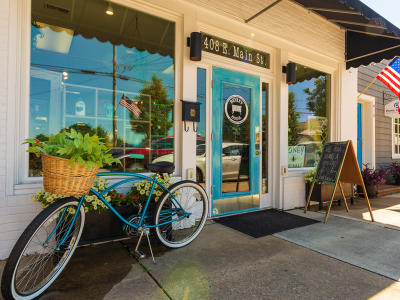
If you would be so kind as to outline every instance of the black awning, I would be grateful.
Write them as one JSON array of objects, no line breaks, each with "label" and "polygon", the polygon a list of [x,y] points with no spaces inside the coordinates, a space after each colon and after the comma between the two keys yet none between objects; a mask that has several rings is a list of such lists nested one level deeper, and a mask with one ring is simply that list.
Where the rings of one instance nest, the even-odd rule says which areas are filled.
[{"label": "black awning", "polygon": [[367,65],[373,62],[379,62],[385,59],[390,59],[396,56],[400,56],[400,29],[391,23],[359,0],[291,0],[298,3],[308,9],[324,17],[328,20],[346,29],[346,69],[353,67],[356,68],[362,65]]}]

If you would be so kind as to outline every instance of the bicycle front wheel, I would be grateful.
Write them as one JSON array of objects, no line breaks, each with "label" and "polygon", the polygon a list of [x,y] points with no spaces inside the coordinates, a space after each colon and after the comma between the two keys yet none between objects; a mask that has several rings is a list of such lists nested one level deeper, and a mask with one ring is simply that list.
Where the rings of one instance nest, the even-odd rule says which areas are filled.
[{"label": "bicycle front wheel", "polygon": [[177,248],[185,246],[195,239],[201,231],[207,219],[208,207],[208,198],[203,188],[198,184],[192,181],[186,180],[173,184],[170,188],[170,194],[166,190],[158,201],[154,217],[154,222],[156,235],[160,242],[166,246],[172,248]]},{"label": "bicycle front wheel", "polygon": [[32,299],[44,292],[59,275],[69,261],[77,246],[84,226],[85,216],[84,206],[81,206],[74,223],[73,221],[79,202],[74,198],[70,197],[59,200],[42,211],[30,224],[25,230],[15,245],[4,268],[1,285],[2,293],[5,299]]}]

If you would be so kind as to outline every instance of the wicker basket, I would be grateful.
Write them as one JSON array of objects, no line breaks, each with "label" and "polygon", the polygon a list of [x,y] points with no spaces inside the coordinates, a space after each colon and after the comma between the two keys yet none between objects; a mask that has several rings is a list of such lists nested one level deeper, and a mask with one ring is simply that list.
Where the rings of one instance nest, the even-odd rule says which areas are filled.
[{"label": "wicker basket", "polygon": [[81,196],[87,194],[92,186],[97,174],[99,167],[93,167],[89,169],[84,165],[75,164],[74,166],[70,165],[68,159],[51,156],[42,154],[43,183],[45,191],[55,194],[59,194],[67,196]]}]

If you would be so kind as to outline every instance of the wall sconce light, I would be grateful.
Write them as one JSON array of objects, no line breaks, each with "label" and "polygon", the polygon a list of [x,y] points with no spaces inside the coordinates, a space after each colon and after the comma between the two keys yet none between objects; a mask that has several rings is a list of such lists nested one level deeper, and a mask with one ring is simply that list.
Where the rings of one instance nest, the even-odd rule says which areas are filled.
[{"label": "wall sconce light", "polygon": [[201,39],[202,37],[200,32],[193,32],[189,35],[191,36],[187,38],[187,46],[190,47],[190,60],[195,61],[201,61],[202,47],[201,43]]},{"label": "wall sconce light", "polygon": [[107,8],[105,12],[107,15],[112,15],[110,16],[114,15],[114,12],[110,2],[108,2],[108,4]]},{"label": "wall sconce light", "polygon": [[286,73],[286,80],[287,84],[292,84],[296,83],[296,63],[290,62],[292,63],[289,63],[285,66],[282,67],[282,72],[285,73]]}]

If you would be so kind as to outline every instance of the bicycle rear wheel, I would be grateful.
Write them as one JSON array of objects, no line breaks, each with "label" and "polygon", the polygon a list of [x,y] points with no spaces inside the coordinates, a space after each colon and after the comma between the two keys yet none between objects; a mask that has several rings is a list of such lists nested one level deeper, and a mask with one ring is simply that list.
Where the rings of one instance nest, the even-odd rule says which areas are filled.
[{"label": "bicycle rear wheel", "polygon": [[[84,208],[82,205],[73,224],[73,218],[79,203],[75,198],[71,197],[59,200],[48,207],[39,214],[29,225],[22,234],[15,245],[4,268],[1,284],[1,290],[5,299],[32,299],[44,292],[59,275],[69,261],[77,246],[84,226],[85,216]],[[60,246],[60,243],[66,237],[64,241]]]},{"label": "bicycle rear wheel", "polygon": [[[169,189],[172,195],[174,195],[175,199],[166,191],[163,194],[157,204],[154,216],[154,222],[156,235],[160,242],[166,246],[172,248],[177,248],[185,246],[195,239],[201,231],[206,221],[208,212],[208,198],[203,188],[198,184],[192,181],[186,180],[173,184]],[[184,216],[185,212],[190,215]]]}]

